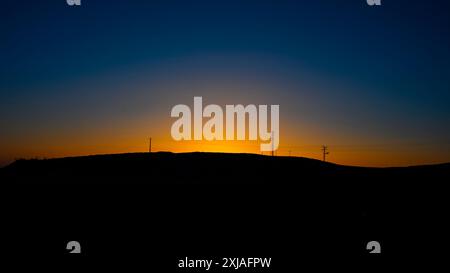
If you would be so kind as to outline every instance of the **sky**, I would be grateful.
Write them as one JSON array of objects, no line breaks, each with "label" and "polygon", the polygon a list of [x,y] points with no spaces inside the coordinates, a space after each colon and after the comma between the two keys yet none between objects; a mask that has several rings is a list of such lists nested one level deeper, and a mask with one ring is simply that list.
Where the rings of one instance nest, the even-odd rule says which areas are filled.
[{"label": "sky", "polygon": [[68,6],[64,0],[43,1],[7,0],[0,7],[0,167],[20,158],[46,158],[81,155],[148,151],[148,138],[152,136],[152,150],[180,152],[203,151],[259,153],[259,144],[253,141],[173,141],[169,131],[174,120],[170,116],[171,107],[178,104],[193,105],[193,96],[202,96],[205,104],[255,104],[280,105],[280,146],[276,154],[322,158],[321,145],[329,145],[328,160],[340,164],[364,166],[401,166],[450,162],[450,2],[443,0],[428,1],[384,0],[381,6],[368,6],[365,0],[253,1],[248,0],[170,1],[81,0],[81,6]]}]

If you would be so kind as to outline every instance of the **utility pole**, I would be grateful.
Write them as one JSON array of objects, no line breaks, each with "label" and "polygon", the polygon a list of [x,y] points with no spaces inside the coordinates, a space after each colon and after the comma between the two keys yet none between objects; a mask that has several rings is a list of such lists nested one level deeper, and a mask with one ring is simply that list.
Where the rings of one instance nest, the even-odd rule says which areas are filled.
[{"label": "utility pole", "polygon": [[328,146],[324,145],[322,146],[323,156],[323,161],[326,162],[326,155],[330,154],[329,153],[328,148]]},{"label": "utility pole", "polygon": [[153,152],[152,151],[152,139],[150,136],[149,141],[149,153]]},{"label": "utility pole", "polygon": [[271,131],[271,136],[272,146],[272,150],[271,153],[273,157],[274,155],[274,143],[273,134],[274,136],[273,131]]}]

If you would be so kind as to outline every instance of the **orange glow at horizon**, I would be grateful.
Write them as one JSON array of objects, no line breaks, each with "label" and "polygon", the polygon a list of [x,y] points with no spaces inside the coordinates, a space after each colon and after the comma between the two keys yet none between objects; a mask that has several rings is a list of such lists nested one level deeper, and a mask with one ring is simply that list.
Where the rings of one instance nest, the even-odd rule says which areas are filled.
[{"label": "orange glow at horizon", "polygon": [[[25,148],[25,146],[17,147],[12,146],[8,149],[4,149],[2,165],[7,164],[18,158],[49,158],[101,154],[147,152],[149,147],[148,136],[152,136],[152,152],[165,151],[177,153],[192,152],[248,153],[270,155],[270,152],[260,153],[258,141],[208,141],[204,140],[198,141],[174,141],[168,136],[141,132],[136,134],[117,134],[113,137],[109,135],[88,135],[75,141],[68,138],[56,138],[47,142],[43,142],[38,146]],[[404,150],[401,154],[394,154],[390,149],[378,148],[347,148],[333,145],[329,145],[330,153],[327,157],[327,161],[344,165],[384,167],[395,166],[405,166],[446,162],[446,157],[437,158],[433,151],[424,151],[420,152]],[[322,160],[322,155],[320,149],[320,144],[306,145],[304,144],[314,142],[314,138],[305,139],[301,142],[289,141],[296,138],[281,138],[280,147],[275,153],[276,156],[291,156],[312,158]]]},{"label": "orange glow at horizon", "polygon": [[[314,107],[322,105],[323,100],[320,96],[314,97],[313,87],[304,87],[305,92],[295,97],[290,93],[282,93],[291,87],[286,85],[239,81],[233,77],[233,81],[215,79],[211,82],[188,80],[168,83],[164,82],[152,85],[145,82],[134,81],[132,86],[124,82],[116,91],[112,83],[107,85],[87,83],[73,88],[79,96],[78,88],[88,94],[93,89],[104,90],[109,96],[78,100],[66,95],[59,105],[53,105],[50,98],[42,98],[42,104],[38,110],[46,109],[50,112],[46,115],[27,116],[23,122],[24,126],[5,131],[0,134],[0,167],[20,158],[47,158],[101,154],[140,152],[148,152],[148,138],[152,136],[152,151],[189,152],[261,153],[258,141],[174,141],[170,135],[170,128],[174,120],[170,116],[170,108],[181,103],[192,107],[194,95],[204,95],[204,105],[215,104],[222,106],[228,104],[253,104],[280,104],[280,145],[275,154],[279,156],[295,156],[322,159],[321,145],[328,145],[330,153],[327,157],[327,161],[345,165],[370,166],[403,166],[449,162],[450,151],[442,151],[439,147],[404,144],[404,139],[408,140],[408,135],[402,135],[403,139],[391,139],[378,130],[354,127],[345,127],[345,116],[339,118],[340,108],[331,113],[321,112]],[[328,118],[327,126],[322,126],[322,119]],[[125,99],[120,96],[124,91],[127,95]],[[146,91],[151,89],[153,93]]]},{"label": "orange glow at horizon", "polygon": [[[149,145],[148,138],[152,136],[152,151],[166,151],[178,153],[189,152],[212,152],[261,154],[259,141],[208,141],[204,140],[178,141],[173,140],[170,135],[170,128],[174,119],[170,118],[168,109],[167,112],[157,118],[149,119],[147,114],[131,120],[127,119],[117,120],[118,119],[104,120],[100,126],[75,126],[60,131],[42,130],[33,134],[24,134],[19,137],[0,140],[0,165],[6,165],[19,158],[48,158],[102,154],[142,152],[148,152]],[[296,121],[280,115],[280,146],[274,155],[281,156],[297,156],[322,160],[321,145],[325,144],[329,146],[330,153],[327,157],[327,161],[345,165],[385,167],[390,166],[403,166],[449,162],[448,157],[434,150],[426,149],[399,149],[395,146],[371,146],[364,143],[374,143],[375,139],[356,139],[350,142],[347,136],[336,133],[332,135],[322,130],[305,122],[295,127]],[[337,143],[351,143],[346,146],[335,144]],[[271,153],[265,151],[265,156]]]}]

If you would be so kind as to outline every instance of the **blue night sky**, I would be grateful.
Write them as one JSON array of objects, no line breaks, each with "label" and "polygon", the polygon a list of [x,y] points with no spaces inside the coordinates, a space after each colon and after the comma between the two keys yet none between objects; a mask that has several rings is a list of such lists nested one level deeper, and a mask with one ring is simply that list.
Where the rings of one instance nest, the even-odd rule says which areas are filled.
[{"label": "blue night sky", "polygon": [[172,104],[192,104],[192,96],[200,93],[208,103],[249,103],[280,104],[285,140],[280,145],[280,155],[290,150],[301,156],[315,157],[322,143],[330,146],[330,159],[338,163],[370,166],[421,164],[450,161],[450,2],[443,0],[430,1],[384,0],[379,8],[368,6],[365,0],[253,1],[192,1],[119,1],[83,0],[80,7],[69,7],[64,0],[42,1],[2,1],[0,12],[0,166],[18,157],[47,157],[96,153],[138,151],[147,144],[137,144],[149,134],[160,136],[162,150],[177,150],[167,141],[170,125],[169,111]]}]

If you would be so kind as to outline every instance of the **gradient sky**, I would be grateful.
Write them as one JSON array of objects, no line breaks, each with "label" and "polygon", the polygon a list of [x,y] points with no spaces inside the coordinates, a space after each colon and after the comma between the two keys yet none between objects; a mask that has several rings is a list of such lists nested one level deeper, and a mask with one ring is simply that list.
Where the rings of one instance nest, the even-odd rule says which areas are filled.
[{"label": "gradient sky", "polygon": [[450,2],[445,0],[428,1],[384,0],[381,7],[369,7],[365,0],[253,1],[246,0],[120,1],[82,0],[81,7],[69,7],[64,0],[42,1],[2,1],[0,11],[0,167],[18,158],[40,158],[105,153],[138,152],[148,150],[147,137],[152,136],[154,149],[178,152],[189,151],[258,152],[258,142],[174,142],[170,136],[170,109],[177,104],[193,105],[193,96],[203,96],[204,104],[280,104],[280,148],[277,154],[321,158],[320,145],[327,144],[330,149],[329,160],[341,164],[373,166],[399,166],[450,161]]}]

